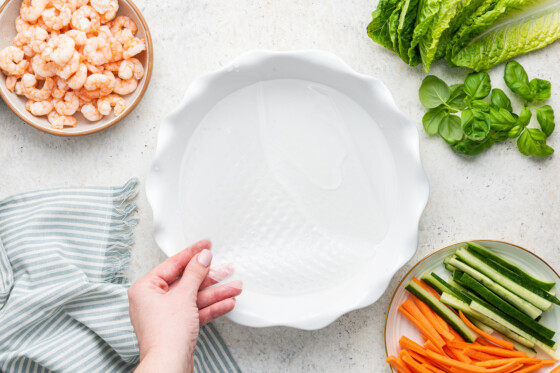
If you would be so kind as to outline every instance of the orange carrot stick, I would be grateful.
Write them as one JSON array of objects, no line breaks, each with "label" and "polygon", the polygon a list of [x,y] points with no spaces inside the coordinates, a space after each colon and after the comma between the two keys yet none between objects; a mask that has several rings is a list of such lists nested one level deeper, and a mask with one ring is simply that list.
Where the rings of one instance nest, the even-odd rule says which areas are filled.
[{"label": "orange carrot stick", "polygon": [[513,343],[501,339],[493,336],[483,331],[478,328],[469,320],[465,316],[461,310],[459,310],[460,317],[467,326],[475,332],[481,336],[497,345],[509,350],[515,349]]},{"label": "orange carrot stick", "polygon": [[404,363],[399,357],[391,356],[389,356],[386,360],[386,362],[390,364],[390,366],[400,373],[412,373]]},{"label": "orange carrot stick", "polygon": [[520,370],[517,370],[516,373],[527,373],[535,371],[543,367],[544,366],[541,362],[540,364],[538,364],[526,367]]},{"label": "orange carrot stick", "polygon": [[474,341],[481,345],[488,346],[495,346],[489,342],[488,341],[484,339],[479,337]]},{"label": "orange carrot stick", "polygon": [[[407,311],[406,311],[402,306],[398,308],[398,310],[402,314],[421,331],[438,349],[439,350],[441,350],[441,346],[438,344],[441,342],[436,342],[435,338],[430,333],[423,324],[422,324],[416,319]],[[445,344],[445,342],[442,343]]]},{"label": "orange carrot stick", "polygon": [[504,357],[516,357],[527,358],[527,356],[524,352],[507,350],[501,347],[485,346],[472,344],[472,343],[457,342],[453,341],[448,343],[449,346],[454,348],[467,349],[469,348],[473,350],[478,351],[484,352],[489,354]]},{"label": "orange carrot stick", "polygon": [[429,358],[444,365],[447,365],[451,367],[455,367],[460,368],[468,372],[481,372],[483,373],[488,371],[484,368],[475,366],[464,363],[439,354],[433,352],[427,349],[426,353]]},{"label": "orange carrot stick", "polygon": [[430,307],[420,300],[414,296],[413,297],[414,302],[420,311],[431,325],[433,326],[437,333],[441,335],[444,339],[450,341],[454,339],[454,335],[450,333],[448,329],[443,327],[438,320],[434,317],[434,313]]},{"label": "orange carrot stick", "polygon": [[513,362],[510,363],[502,366],[490,369],[487,369],[487,372],[492,373],[508,373],[514,371],[518,371],[518,369],[523,367],[523,364]]},{"label": "orange carrot stick", "polygon": [[433,342],[429,340],[424,344],[424,346],[425,348],[434,352],[439,353],[441,352],[441,350],[437,348]]},{"label": "orange carrot stick", "polygon": [[[497,356],[488,354],[480,351],[476,351],[469,348],[463,350],[465,355],[473,359],[483,362],[491,360],[499,359],[499,357]],[[475,365],[478,365],[476,362]],[[480,366],[485,366],[483,365],[479,365]]]},{"label": "orange carrot stick", "polygon": [[560,365],[559,365],[553,369],[550,373],[560,373]]},{"label": "orange carrot stick", "polygon": [[413,351],[416,353],[424,356],[425,354],[426,349],[420,345],[406,337],[407,336],[403,336],[399,341],[399,345],[403,348]]},{"label": "orange carrot stick", "polygon": [[545,366],[554,365],[555,361],[551,359],[526,358],[506,358],[504,359],[497,359],[482,361],[474,363],[474,365],[482,367],[490,368],[504,365],[513,362],[523,364],[528,364],[532,365],[537,364],[542,364]]},{"label": "orange carrot stick", "polygon": [[416,305],[411,299],[407,299],[401,306],[421,324],[423,325],[428,334],[427,337],[433,339],[435,344],[440,348],[445,345],[445,342],[441,336],[425,317]]},{"label": "orange carrot stick", "polygon": [[415,360],[405,351],[401,357],[404,362],[410,367],[416,371],[420,373],[432,373],[427,369],[420,364]]},{"label": "orange carrot stick", "polygon": [[463,350],[451,348],[450,349],[454,354],[457,358],[458,360],[471,365],[472,361],[466,354],[464,354]]}]

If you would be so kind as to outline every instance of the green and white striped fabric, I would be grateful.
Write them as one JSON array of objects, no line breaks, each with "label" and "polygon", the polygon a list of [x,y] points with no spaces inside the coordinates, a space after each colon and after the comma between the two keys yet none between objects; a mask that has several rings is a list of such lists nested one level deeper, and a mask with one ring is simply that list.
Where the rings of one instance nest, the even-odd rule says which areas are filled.
[{"label": "green and white striped fabric", "polygon": [[[136,219],[132,217],[137,207],[132,201],[136,193],[137,179],[132,179],[122,187],[106,188],[102,187],[66,188],[25,193],[0,201],[0,372],[121,372],[132,371],[138,363],[138,345],[128,314],[127,281],[126,275]],[[195,372],[241,372],[213,326],[209,325],[201,328],[199,342],[195,351]]]}]

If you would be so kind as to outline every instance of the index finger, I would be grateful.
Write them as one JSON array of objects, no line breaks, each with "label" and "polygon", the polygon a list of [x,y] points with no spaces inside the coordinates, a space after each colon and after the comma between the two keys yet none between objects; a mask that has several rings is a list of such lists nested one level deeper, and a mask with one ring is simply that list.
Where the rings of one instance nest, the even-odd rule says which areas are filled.
[{"label": "index finger", "polygon": [[170,285],[183,273],[187,265],[194,256],[203,250],[211,248],[211,242],[208,240],[203,240],[196,243],[192,246],[170,257],[166,260],[152,269],[148,275],[155,276],[163,280]]}]

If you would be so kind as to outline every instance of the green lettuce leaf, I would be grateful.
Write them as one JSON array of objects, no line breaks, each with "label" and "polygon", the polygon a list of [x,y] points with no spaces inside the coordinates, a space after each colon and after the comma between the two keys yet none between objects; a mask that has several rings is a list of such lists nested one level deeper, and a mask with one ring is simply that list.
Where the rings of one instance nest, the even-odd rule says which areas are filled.
[{"label": "green lettuce leaf", "polygon": [[411,60],[408,52],[410,48],[418,11],[419,0],[405,0],[402,6],[399,24],[397,31],[399,43],[399,48],[398,52],[401,58],[405,62],[415,67],[420,61],[418,54],[415,54]]},{"label": "green lettuce leaf", "polygon": [[[560,38],[560,0],[542,2],[510,14],[473,39],[452,58],[454,64],[471,68],[478,71],[488,69],[497,64],[511,58],[543,47]],[[517,0],[518,4],[529,2]]]},{"label": "green lettuce leaf", "polygon": [[380,0],[377,9],[372,14],[373,18],[367,29],[368,35],[376,42],[391,50],[394,50],[394,45],[390,35],[390,25],[391,17],[401,1],[402,0]]},{"label": "green lettuce leaf", "polygon": [[432,25],[437,18],[442,2],[441,0],[421,0],[419,6],[417,18],[410,47],[408,53],[410,59],[417,58],[419,53],[418,46],[422,38],[431,31]]},{"label": "green lettuce leaf", "polygon": [[464,0],[456,15],[448,27],[443,33],[440,39],[440,43],[438,46],[438,51],[436,54],[436,60],[445,56],[448,60],[447,54],[451,59],[452,47],[451,41],[458,31],[485,1],[486,0]]},{"label": "green lettuce leaf", "polygon": [[433,18],[429,31],[422,36],[419,42],[419,48],[424,70],[425,72],[429,72],[431,64],[434,60],[437,52],[441,36],[444,31],[448,29],[451,22],[456,15],[458,10],[461,8],[463,0],[443,0],[441,2],[440,9],[436,17]]},{"label": "green lettuce leaf", "polygon": [[401,16],[401,12],[404,1],[400,1],[395,9],[391,15],[388,22],[388,28],[389,36],[391,40],[393,48],[392,48],[398,55],[399,49],[398,29],[399,25]]}]

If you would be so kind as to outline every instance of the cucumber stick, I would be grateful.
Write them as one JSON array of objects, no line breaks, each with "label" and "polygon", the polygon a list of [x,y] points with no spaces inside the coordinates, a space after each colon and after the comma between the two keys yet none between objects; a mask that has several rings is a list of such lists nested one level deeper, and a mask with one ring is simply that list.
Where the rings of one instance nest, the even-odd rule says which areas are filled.
[{"label": "cucumber stick", "polygon": [[543,281],[534,277],[511,262],[495,254],[490,250],[478,244],[471,242],[467,242],[468,247],[472,250],[485,257],[493,261],[514,273],[526,281],[546,291],[549,291],[555,286],[555,282],[549,282]]},{"label": "cucumber stick", "polygon": [[475,318],[472,316],[466,316],[474,325],[483,331],[488,334],[492,334],[494,333],[494,329],[479,321]]},{"label": "cucumber stick", "polygon": [[552,303],[522,286],[516,283],[493,268],[483,261],[476,257],[465,249],[461,248],[456,251],[456,254],[460,260],[482,273],[504,287],[511,290],[511,291],[543,311],[549,310],[552,306]]},{"label": "cucumber stick", "polygon": [[507,337],[525,346],[530,348],[534,347],[534,343],[523,337],[515,333],[509,329],[484,315],[474,310],[466,303],[454,296],[448,293],[443,293],[440,299],[441,302],[455,309],[460,310],[466,315],[476,319],[486,325],[490,327],[502,335]]},{"label": "cucumber stick", "polygon": [[533,285],[529,282],[520,277],[516,274],[494,262],[488,259],[474,251],[469,248],[467,250],[475,257],[498,273],[504,276],[510,280],[526,289],[543,298],[555,304],[560,305],[560,300],[553,295],[542,289]]},{"label": "cucumber stick", "polygon": [[472,309],[484,315],[498,323],[502,325],[523,337],[532,342],[537,346],[544,350],[547,349],[552,351],[556,348],[556,344],[554,341],[545,339],[540,336],[536,336],[529,333],[507,320],[497,313],[474,301],[469,305]]},{"label": "cucumber stick", "polygon": [[517,320],[529,328],[545,337],[550,339],[554,337],[555,332],[534,320],[508,303],[488,289],[481,284],[469,275],[464,273],[461,278],[461,282],[488,302],[501,311]]},{"label": "cucumber stick", "polygon": [[472,277],[507,301],[526,314],[531,318],[535,319],[541,315],[542,311],[525,300],[510,291],[475,269],[455,258],[450,258],[450,263],[459,270],[468,274]]},{"label": "cucumber stick", "polygon": [[537,352],[532,348],[527,347],[524,345],[508,337],[502,335],[502,336],[505,340],[510,342],[514,345],[514,349],[518,351],[526,353],[529,358],[536,358],[537,354]]},{"label": "cucumber stick", "polygon": [[474,342],[478,336],[475,332],[470,329],[456,314],[431,294],[412,281],[410,281],[406,287],[407,290],[429,306],[434,311],[441,317],[468,342]]},{"label": "cucumber stick", "polygon": [[460,290],[455,288],[450,285],[436,274],[432,272],[431,274],[426,274],[421,277],[426,282],[431,286],[442,293],[446,292],[457,297],[463,301],[469,303],[470,299],[467,294]]}]

